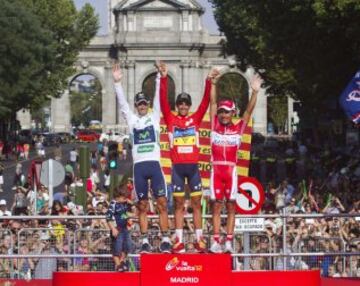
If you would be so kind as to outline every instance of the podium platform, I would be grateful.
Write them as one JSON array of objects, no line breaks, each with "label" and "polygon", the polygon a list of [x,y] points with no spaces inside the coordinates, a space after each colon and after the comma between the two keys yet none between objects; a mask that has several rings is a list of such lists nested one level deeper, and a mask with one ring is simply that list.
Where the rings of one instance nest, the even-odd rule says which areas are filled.
[{"label": "podium platform", "polygon": [[129,273],[103,272],[54,272],[53,277],[52,286],[97,286],[101,285],[112,286],[148,286],[152,285],[161,286],[173,285],[222,286],[261,286],[265,285],[270,286],[321,286],[320,270],[298,271],[251,271],[231,272],[231,256],[226,254],[217,255],[213,254],[146,254],[141,256],[141,271]]},{"label": "podium platform", "polygon": [[[230,276],[230,284],[225,284],[207,283],[208,286],[216,285],[217,286],[278,286],[321,286],[320,272],[316,270],[312,270],[308,271],[252,271],[232,272]],[[126,273],[104,272],[58,272],[54,274],[52,284],[54,286],[97,286],[101,285],[112,286],[138,286],[142,285],[140,272]],[[178,283],[169,283],[164,285],[202,285],[198,282],[194,281],[185,281],[181,282],[179,279]],[[152,279],[152,285],[160,286],[165,284],[159,284],[158,281],[159,276],[154,275]],[[211,279],[211,274],[209,274]]]}]

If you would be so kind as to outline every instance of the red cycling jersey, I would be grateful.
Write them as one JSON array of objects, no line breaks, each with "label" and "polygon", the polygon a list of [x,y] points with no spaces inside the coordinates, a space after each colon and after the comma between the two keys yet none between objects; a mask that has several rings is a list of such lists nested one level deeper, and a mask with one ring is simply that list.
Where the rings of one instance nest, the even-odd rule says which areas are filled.
[{"label": "red cycling jersey", "polygon": [[219,121],[216,115],[214,121],[211,132],[211,143],[212,159],[212,163],[218,165],[235,165],[237,161],[237,152],[239,147],[241,143],[241,137],[244,130],[244,121],[242,120],[236,124],[222,125]]},{"label": "red cycling jersey", "polygon": [[241,143],[241,138],[245,125],[243,120],[236,124],[222,125],[216,115],[212,125],[211,136],[212,166],[210,183],[211,197],[214,200],[223,200],[224,196],[228,200],[234,200],[237,189],[237,174],[236,170],[237,154],[238,149]]},{"label": "red cycling jersey", "polygon": [[201,122],[207,110],[210,100],[211,80],[206,80],[205,90],[203,98],[196,112],[188,116],[174,115],[171,111],[167,97],[168,93],[167,82],[167,77],[162,77],[160,83],[160,104],[164,119],[167,126],[170,144],[170,155],[173,164],[197,164],[199,159],[199,139],[198,130]]}]

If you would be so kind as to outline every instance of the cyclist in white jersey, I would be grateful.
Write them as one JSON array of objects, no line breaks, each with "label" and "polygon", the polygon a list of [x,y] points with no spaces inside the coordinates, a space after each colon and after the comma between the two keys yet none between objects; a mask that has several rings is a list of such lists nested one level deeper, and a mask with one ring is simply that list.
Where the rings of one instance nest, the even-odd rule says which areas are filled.
[{"label": "cyclist in white jersey", "polygon": [[153,104],[153,111],[149,112],[150,99],[142,92],[137,93],[134,101],[137,114],[131,110],[125,97],[121,83],[122,73],[119,65],[114,65],[113,70],[113,76],[115,84],[115,88],[119,105],[119,110],[124,117],[128,125],[132,142],[132,153],[134,164],[134,186],[138,198],[138,202],[140,229],[142,237],[141,253],[151,252],[151,248],[148,238],[148,224],[147,213],[149,208],[148,197],[148,192],[149,188],[148,181],[151,181],[151,189],[156,199],[160,217],[160,227],[162,234],[162,241],[160,247],[160,252],[170,252],[171,248],[171,244],[169,238],[166,190],[166,186],[163,173],[160,164],[160,108],[159,97],[160,77],[159,72],[156,79],[156,89]]}]

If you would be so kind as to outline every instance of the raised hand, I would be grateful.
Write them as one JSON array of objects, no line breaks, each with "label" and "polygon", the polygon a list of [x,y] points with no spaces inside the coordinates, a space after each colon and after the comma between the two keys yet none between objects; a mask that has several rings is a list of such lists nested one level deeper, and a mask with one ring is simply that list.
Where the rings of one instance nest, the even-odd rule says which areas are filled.
[{"label": "raised hand", "polygon": [[255,74],[251,80],[250,85],[253,90],[253,91],[258,92],[260,89],[263,82],[263,80],[260,76],[259,74]]},{"label": "raised hand", "polygon": [[212,68],[208,75],[208,78],[211,79],[212,83],[215,84],[216,84],[217,81],[220,77],[220,73],[219,69],[215,68]]},{"label": "raised hand", "polygon": [[114,82],[121,82],[123,75],[121,70],[119,64],[114,64],[112,70],[112,71]]}]

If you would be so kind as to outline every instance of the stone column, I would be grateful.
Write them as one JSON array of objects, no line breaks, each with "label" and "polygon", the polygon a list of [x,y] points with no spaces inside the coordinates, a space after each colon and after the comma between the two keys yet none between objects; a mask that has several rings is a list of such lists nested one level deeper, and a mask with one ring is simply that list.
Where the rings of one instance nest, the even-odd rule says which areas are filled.
[{"label": "stone column", "polygon": [[30,129],[32,128],[31,123],[31,115],[29,110],[25,109],[21,109],[21,110],[17,112],[16,117],[17,119],[20,123],[21,129]]},{"label": "stone column", "polygon": [[52,98],[51,101],[51,131],[56,132],[70,132],[71,128],[71,114],[69,94],[69,90],[65,90],[60,98]]},{"label": "stone column", "polygon": [[[267,134],[267,101],[266,90],[261,88],[257,96],[257,102],[254,110],[253,117],[254,123],[253,128],[254,132],[259,132],[265,135]],[[245,77],[246,77],[249,83],[249,96],[251,96],[251,92],[250,82],[254,74],[254,69],[252,68],[248,68],[245,73]]]},{"label": "stone column", "polygon": [[126,61],[125,63],[125,67],[127,71],[127,97],[130,108],[133,109],[134,107],[134,99],[136,92],[136,65],[135,61]]},{"label": "stone column", "polygon": [[116,128],[116,116],[117,104],[112,75],[112,68],[111,64],[107,61],[104,68],[105,82],[105,86],[102,90],[102,123],[105,131]]}]

